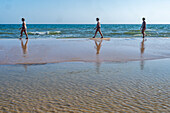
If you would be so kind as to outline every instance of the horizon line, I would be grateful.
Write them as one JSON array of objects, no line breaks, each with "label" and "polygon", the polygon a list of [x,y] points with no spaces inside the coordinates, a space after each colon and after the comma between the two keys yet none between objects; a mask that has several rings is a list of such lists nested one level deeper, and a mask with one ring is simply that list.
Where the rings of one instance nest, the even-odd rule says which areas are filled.
[{"label": "horizon line", "polygon": [[[71,24],[69,25],[74,24],[72,25],[78,24],[82,24],[83,26],[84,23],[27,23],[27,25],[32,24],[36,24],[34,25],[39,24],[57,24],[55,25],[60,24],[62,25],[63,24],[69,24],[67,25]],[[122,24],[128,24],[126,25],[130,24],[133,25],[131,24],[135,25],[136,24],[134,23],[101,23],[104,24],[109,24],[107,25],[111,24],[113,25],[116,24],[114,25],[119,24],[121,25]],[[158,24],[156,25],[163,24],[167,24],[165,23],[151,23],[149,24],[146,25]],[[1,24],[22,24],[20,23],[0,23]],[[93,25],[92,23],[85,23],[88,24]],[[137,23],[136,25],[139,24],[141,23]],[[169,24],[170,24],[170,23],[166,23]],[[94,24],[96,24],[95,22]]]}]

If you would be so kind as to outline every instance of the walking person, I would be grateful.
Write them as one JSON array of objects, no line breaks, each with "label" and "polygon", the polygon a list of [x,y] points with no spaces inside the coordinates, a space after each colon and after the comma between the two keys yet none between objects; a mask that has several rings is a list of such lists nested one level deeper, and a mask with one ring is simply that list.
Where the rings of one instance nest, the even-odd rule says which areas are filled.
[{"label": "walking person", "polygon": [[28,39],[27,30],[26,23],[24,18],[21,19],[23,23],[22,22],[22,27],[20,28],[21,32],[20,39],[22,39],[23,33],[24,32],[26,36],[26,39]]},{"label": "walking person", "polygon": [[142,18],[143,22],[142,25],[140,29],[142,34],[143,34],[143,38],[147,35],[145,34],[146,26],[145,18]]},{"label": "walking person", "polygon": [[103,37],[103,35],[101,31],[101,25],[99,21],[99,18],[96,18],[97,24],[96,28],[94,29],[96,30],[95,34],[93,38],[95,38],[97,34],[97,32],[99,32],[101,36],[102,39]]}]

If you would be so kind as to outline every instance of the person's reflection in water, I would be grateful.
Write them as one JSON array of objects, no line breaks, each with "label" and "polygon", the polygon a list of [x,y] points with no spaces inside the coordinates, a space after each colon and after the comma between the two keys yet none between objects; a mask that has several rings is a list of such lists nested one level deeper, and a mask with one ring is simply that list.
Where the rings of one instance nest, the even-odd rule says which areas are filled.
[{"label": "person's reflection in water", "polygon": [[[27,46],[28,42],[28,40],[27,38],[25,44],[24,45],[22,38],[21,40],[21,45],[23,53],[23,57],[27,57],[26,56],[28,50]],[[25,70],[26,73],[27,71],[27,65],[23,65],[23,66]]]},{"label": "person's reflection in water", "polygon": [[21,45],[23,52],[25,58],[26,56],[27,52],[28,48],[27,50],[28,39],[27,38],[25,43],[24,45],[22,38],[21,40]]},{"label": "person's reflection in water", "polygon": [[99,75],[100,71],[101,62],[100,62],[98,57],[100,56],[97,56],[96,67],[96,71]]},{"label": "person's reflection in water", "polygon": [[24,65],[23,66],[25,70],[26,73],[27,71],[27,65],[28,64]]},{"label": "person's reflection in water", "polygon": [[140,48],[141,52],[141,63],[140,67],[141,65],[141,70],[145,69],[144,68],[144,60],[143,56],[145,49],[144,40],[145,42],[144,38],[141,43],[141,50]]},{"label": "person's reflection in water", "polygon": [[95,47],[97,51],[96,54],[98,55],[100,52],[102,41],[101,39],[98,44],[96,39],[95,42],[96,47]]},{"label": "person's reflection in water", "polygon": [[96,72],[99,73],[100,73],[100,64],[101,66],[100,60],[98,55],[100,54],[100,50],[102,45],[100,44],[102,44],[102,40],[97,40],[99,41],[95,40],[95,46],[96,44],[95,48],[97,52],[95,53],[97,54],[96,59]]}]

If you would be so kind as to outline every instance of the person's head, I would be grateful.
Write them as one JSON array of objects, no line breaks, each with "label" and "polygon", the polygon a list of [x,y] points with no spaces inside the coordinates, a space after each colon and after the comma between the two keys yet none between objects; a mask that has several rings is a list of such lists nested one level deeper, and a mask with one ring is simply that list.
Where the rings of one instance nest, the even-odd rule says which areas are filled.
[{"label": "person's head", "polygon": [[24,18],[21,19],[24,23],[25,19]]},{"label": "person's head", "polygon": [[99,21],[99,18],[96,18],[96,21]]},{"label": "person's head", "polygon": [[145,21],[145,18],[142,18],[143,21]]}]

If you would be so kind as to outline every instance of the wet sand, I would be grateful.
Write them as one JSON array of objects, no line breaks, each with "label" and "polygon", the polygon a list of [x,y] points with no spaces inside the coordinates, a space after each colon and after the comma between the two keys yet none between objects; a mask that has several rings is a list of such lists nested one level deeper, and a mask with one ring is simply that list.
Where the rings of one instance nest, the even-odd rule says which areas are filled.
[{"label": "wet sand", "polygon": [[9,112],[15,113],[26,112],[38,113],[51,112],[99,112],[137,112],[141,113],[146,112],[159,112],[170,113],[170,101],[169,97],[170,91],[170,69],[169,71],[170,63],[170,39],[166,38],[162,38],[154,39],[150,38],[145,41],[141,39],[121,38],[123,39],[117,39],[103,40],[97,39],[93,40],[87,39],[38,39],[22,40],[0,40],[0,112],[4,113]]},{"label": "wet sand", "polygon": [[133,39],[134,38],[121,38],[119,39],[102,40],[98,39],[93,40],[87,39],[33,39],[29,39],[28,42],[25,40],[21,41],[16,39],[12,40],[0,40],[0,64],[44,64],[48,63],[69,62],[124,62],[128,61],[147,60],[156,59],[169,58],[170,56],[170,39],[166,38],[150,38],[145,41],[141,39],[137,38]]},{"label": "wet sand", "polygon": [[120,112],[143,113],[155,112],[164,113],[170,113],[170,100],[169,96],[170,92],[170,69],[169,71],[170,63],[170,59],[164,59],[162,60],[148,60],[143,63],[145,65],[141,65],[141,61],[135,61],[123,63],[91,63],[75,62],[61,63],[41,65],[0,65],[0,112],[4,113],[9,112],[15,113],[26,112],[36,113],[53,112],[59,113],[66,112],[103,112]]}]

